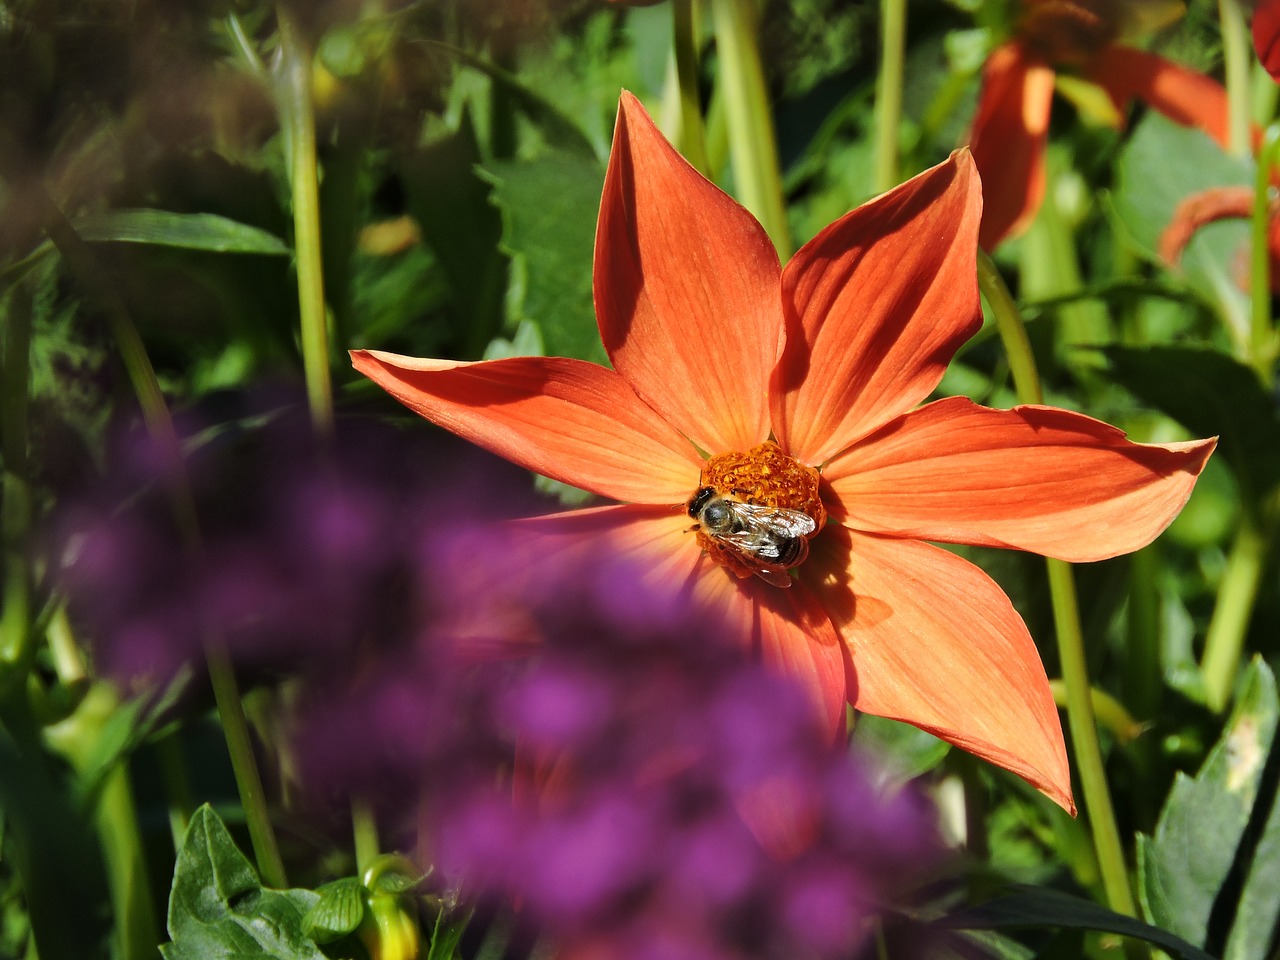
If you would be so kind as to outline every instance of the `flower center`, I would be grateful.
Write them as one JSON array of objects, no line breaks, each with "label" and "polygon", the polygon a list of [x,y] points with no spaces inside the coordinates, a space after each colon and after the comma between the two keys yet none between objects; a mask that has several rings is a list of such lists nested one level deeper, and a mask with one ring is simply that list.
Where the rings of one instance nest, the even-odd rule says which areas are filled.
[{"label": "flower center", "polygon": [[767,442],[750,449],[716,455],[708,460],[701,471],[700,486],[688,503],[688,512],[697,523],[694,528],[699,545],[717,562],[740,577],[756,575],[782,587],[790,583],[786,570],[801,563],[808,554],[807,542],[822,528],[827,516],[820,497],[818,471],[784,454],[776,444]]},{"label": "flower center", "polygon": [[1118,5],[1116,0],[1023,0],[1021,17],[1016,31],[1028,50],[1054,66],[1083,68],[1106,46],[1114,41],[1119,31]]}]

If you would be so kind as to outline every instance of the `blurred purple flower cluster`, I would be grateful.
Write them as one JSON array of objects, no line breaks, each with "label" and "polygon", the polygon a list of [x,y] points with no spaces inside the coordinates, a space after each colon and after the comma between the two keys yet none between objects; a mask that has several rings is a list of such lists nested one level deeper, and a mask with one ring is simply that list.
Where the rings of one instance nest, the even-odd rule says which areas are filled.
[{"label": "blurred purple flower cluster", "polygon": [[704,610],[602,545],[570,553],[537,521],[487,533],[478,543],[465,529],[451,540],[436,540],[423,571],[438,619],[421,632],[417,650],[363,676],[359,685],[317,690],[299,725],[301,768],[313,783],[417,805],[420,855],[472,897],[517,903],[522,919],[554,941],[563,956],[628,958],[853,957],[866,948],[873,921],[930,876],[943,859],[931,809],[914,793],[880,796],[866,769],[828,739],[808,699],[787,679],[767,671]]},{"label": "blurred purple flower cluster", "polygon": [[61,516],[58,546],[64,584],[104,672],[132,682],[165,680],[182,662],[199,660],[202,639],[214,631],[241,669],[291,676],[293,758],[309,798],[340,801],[359,796],[376,805],[384,832],[416,845],[422,859],[477,902],[513,904],[529,928],[551,937],[564,957],[714,960],[743,957],[851,958],[871,948],[872,923],[934,872],[942,856],[931,810],[910,791],[882,797],[862,767],[829,740],[808,699],[787,680],[766,671],[718,620],[660,577],[611,551],[604,537],[571,536],[559,536],[553,520],[508,521],[535,510],[526,478],[444,438],[407,437],[368,422],[346,424],[325,449],[317,449],[304,422],[282,415],[252,428],[219,431],[187,446],[203,547],[198,555],[184,546],[166,490],[167,471],[147,442],[121,443],[105,478]]},{"label": "blurred purple flower cluster", "polygon": [[[348,665],[359,651],[407,644],[419,615],[412,594],[420,552],[434,530],[531,512],[534,503],[524,474],[446,435],[417,432],[411,437],[371,419],[342,420],[331,443],[318,445],[304,415],[284,398],[267,395],[245,401],[233,423],[212,429],[190,421],[184,434],[184,464],[171,464],[147,436],[131,432],[110,445],[103,473],[65,501],[54,523],[52,552],[73,613],[92,644],[99,671],[126,684],[165,682],[186,662],[199,662],[205,640],[216,637],[242,670],[304,674]],[[194,551],[171,492],[181,471],[191,483],[200,548]]]}]

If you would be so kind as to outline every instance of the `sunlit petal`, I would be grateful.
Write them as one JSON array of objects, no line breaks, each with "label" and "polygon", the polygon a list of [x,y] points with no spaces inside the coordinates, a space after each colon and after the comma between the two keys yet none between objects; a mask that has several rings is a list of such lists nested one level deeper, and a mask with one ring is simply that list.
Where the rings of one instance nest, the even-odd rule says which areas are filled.
[{"label": "sunlit petal", "polygon": [[695,171],[662,136],[634,96],[623,93],[597,229],[593,290],[602,339],[615,367],[647,403],[710,454],[750,447],[768,436],[767,382],[779,351],[782,328],[778,256],[763,229],[746,210]]},{"label": "sunlit petal", "polygon": [[984,208],[979,242],[984,249],[992,250],[1004,240],[1027,229],[1042,201],[1045,188],[1044,160],[1055,74],[1049,66],[1029,55],[1020,44],[1010,43],[996,49],[988,58],[984,70],[983,85],[970,136],[970,146],[982,180]]},{"label": "sunlit petal", "polygon": [[948,160],[841,218],[799,251],[783,272],[784,297],[790,316],[786,349],[774,380],[774,428],[781,445],[791,455],[815,466],[923,399],[934,389],[954,351],[981,323],[975,267],[977,229],[981,206],[980,185],[969,153],[960,150]]},{"label": "sunlit petal", "polygon": [[1132,443],[1117,428],[1076,413],[1049,407],[1023,406],[1008,410],[987,409],[962,398],[949,398],[906,415],[828,465],[824,474],[838,500],[832,507],[847,527],[922,539],[1017,548],[1073,561],[1099,560],[1140,549],[1156,537],[1180,511],[1216,442],[1212,440],[1157,445]]},{"label": "sunlit petal", "polygon": [[865,535],[831,526],[813,542],[814,554],[802,572],[849,646],[857,679],[856,707],[866,712],[909,722],[1021,776],[1066,809],[1074,812],[1068,766],[1059,718],[1039,654],[1022,621],[1001,589],[977,567],[943,549],[919,542]]},{"label": "sunlit petal", "polygon": [[411,358],[375,351],[353,351],[354,366],[415,412],[463,437],[526,468],[610,498],[641,503],[682,504],[697,487],[702,462],[695,449],[639,398],[616,372],[582,361],[560,358],[523,357],[473,363]]}]

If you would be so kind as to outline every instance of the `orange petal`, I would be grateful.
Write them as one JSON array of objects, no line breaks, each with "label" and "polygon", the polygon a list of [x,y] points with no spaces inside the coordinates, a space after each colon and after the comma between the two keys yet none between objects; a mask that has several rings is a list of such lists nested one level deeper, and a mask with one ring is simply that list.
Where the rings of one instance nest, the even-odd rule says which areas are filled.
[{"label": "orange petal", "polygon": [[774,379],[774,431],[786,452],[809,464],[820,464],[856,440],[923,400],[934,389],[953,353],[982,324],[976,278],[976,238],[981,205],[980,185],[969,153],[960,150],[949,159],[836,221],[800,250],[783,271],[783,290],[790,317],[786,348]]},{"label": "orange petal", "polygon": [[529,537],[528,543],[536,545],[536,553],[545,559],[553,551],[558,555],[568,551],[599,551],[603,542],[618,559],[635,564],[637,571],[652,583],[669,584],[674,592],[686,589],[697,577],[695,572],[702,562],[702,552],[691,531],[691,521],[682,509],[677,510],[670,507],[626,504],[576,510],[521,520],[515,526]]},{"label": "orange petal", "polygon": [[833,525],[813,541],[813,553],[801,571],[850,647],[857,684],[856,708],[869,713],[906,721],[1025,778],[1066,810],[1075,813],[1060,721],[1040,658],[1022,620],[997,584],[976,566],[944,550],[921,542],[868,536]]},{"label": "orange petal", "polygon": [[782,323],[777,254],[763,229],[748,212],[693,169],[662,136],[637,100],[627,92],[621,99],[596,236],[593,292],[602,339],[614,366],[647,403],[710,454],[750,448],[769,436],[766,389],[780,346]]},{"label": "orange petal", "polygon": [[984,67],[983,85],[970,136],[970,146],[983,183],[984,210],[979,241],[983,249],[992,250],[1004,240],[1027,229],[1042,201],[1045,188],[1044,160],[1055,74],[1049,66],[1031,57],[1019,43],[1009,43],[991,52]]},{"label": "orange petal", "polygon": [[844,729],[845,705],[850,699],[847,653],[826,612],[803,584],[797,582],[790,588],[780,589],[756,577],[741,579],[704,557],[698,572],[694,595],[721,610],[726,623],[747,638],[766,664],[795,679],[809,694],[817,708],[819,721],[835,735]]},{"label": "orange petal", "polygon": [[1222,85],[1210,77],[1152,53],[1118,45],[1111,45],[1102,52],[1092,68],[1092,79],[1106,89],[1122,113],[1132,99],[1139,99],[1179,124],[1200,128],[1225,148],[1229,146],[1230,138],[1226,92]]},{"label": "orange petal", "polygon": [[702,460],[692,446],[638,398],[616,372],[583,361],[561,358],[523,357],[473,363],[405,357],[377,351],[352,351],[352,365],[414,411],[453,432],[528,469],[610,498],[642,503],[676,504],[685,502],[698,485]]},{"label": "orange petal", "polygon": [[1122,431],[1092,418],[1052,407],[1023,406],[1008,410],[987,409],[961,397],[938,401],[905,416],[829,464],[824,473],[837,500],[832,511],[846,527],[921,539],[1017,548],[1076,562],[1103,559],[1142,548],[1162,532],[1184,505],[1216,441],[1206,440],[1167,444],[1137,444],[1126,439]]}]

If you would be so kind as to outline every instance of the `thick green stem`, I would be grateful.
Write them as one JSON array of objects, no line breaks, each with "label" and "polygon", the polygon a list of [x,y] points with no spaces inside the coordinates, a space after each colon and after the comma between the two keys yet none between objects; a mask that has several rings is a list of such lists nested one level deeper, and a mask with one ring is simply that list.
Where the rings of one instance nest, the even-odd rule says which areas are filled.
[{"label": "thick green stem", "polygon": [[1219,0],[1219,8],[1227,93],[1230,152],[1238,156],[1247,156],[1251,153],[1250,130],[1251,102],[1249,74],[1251,55],[1251,41],[1239,0]]},{"label": "thick green stem", "polygon": [[729,138],[735,181],[739,198],[763,225],[784,262],[793,252],[784,200],[772,111],[765,83],[758,38],[758,9],[755,0],[712,0],[722,87],[728,116]]},{"label": "thick green stem", "polygon": [[1245,511],[1236,533],[1225,567],[1207,632],[1201,668],[1204,680],[1207,705],[1215,712],[1222,712],[1230,700],[1242,653],[1246,634],[1265,568],[1269,540],[1255,517]]},{"label": "thick green stem", "polygon": [[[1124,744],[1131,742],[1143,733],[1147,726],[1136,720],[1119,700],[1097,687],[1092,687],[1090,693],[1093,709],[1099,724],[1110,732],[1117,742]],[[1067,709],[1069,705],[1066,682],[1060,679],[1050,680],[1050,686],[1056,704],[1063,709]]]},{"label": "thick green stem", "polygon": [[[1114,911],[1134,917],[1136,911],[1098,739],[1074,582],[1070,565],[1060,560],[1046,559],[1051,599],[1063,679],[1067,696],[1069,729],[1084,801],[1108,903]],[[1009,362],[1018,399],[1024,403],[1042,403],[1043,396],[1035,361],[1021,316],[995,264],[986,253],[978,251],[979,285],[989,304]]]},{"label": "thick green stem", "polygon": [[678,140],[681,152],[692,165],[705,176],[711,177],[710,165],[707,154],[704,125],[701,106],[699,58],[693,0],[673,0],[673,44],[680,112],[680,134]]},{"label": "thick green stem", "polygon": [[357,871],[361,876],[379,854],[379,841],[376,817],[372,806],[363,798],[354,798],[351,804],[354,849]]},{"label": "thick green stem", "polygon": [[899,183],[898,157],[899,131],[901,121],[906,17],[907,0],[881,0],[881,51],[880,66],[877,82],[874,119],[875,129],[873,172],[873,186],[876,193],[883,193]]},{"label": "thick green stem", "polygon": [[322,437],[332,432],[333,403],[328,350],[328,333],[323,282],[315,124],[311,92],[312,57],[310,49],[283,5],[277,8],[281,49],[278,90],[281,117],[288,146],[303,360],[309,406],[314,427]]}]

